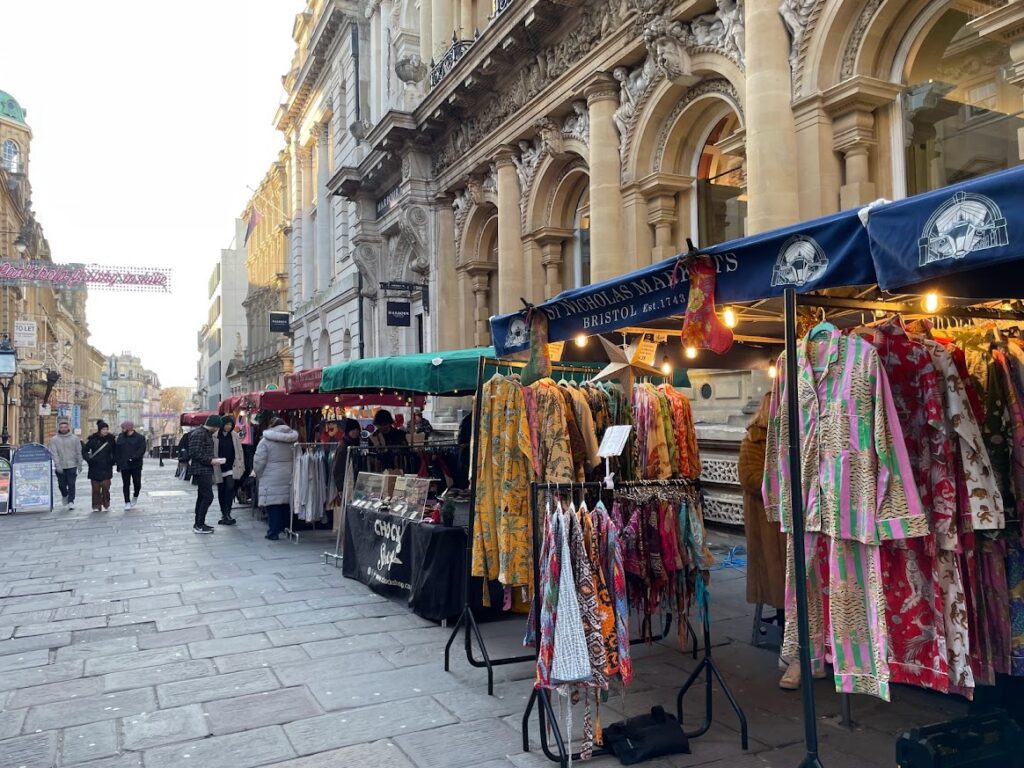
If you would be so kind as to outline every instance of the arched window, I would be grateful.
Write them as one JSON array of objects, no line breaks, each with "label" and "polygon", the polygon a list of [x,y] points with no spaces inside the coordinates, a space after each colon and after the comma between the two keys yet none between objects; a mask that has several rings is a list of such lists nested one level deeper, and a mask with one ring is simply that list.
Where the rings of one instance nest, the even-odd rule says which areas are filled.
[{"label": "arched window", "polygon": [[981,37],[966,25],[973,19],[962,10],[952,9],[942,14],[923,37],[906,72],[908,87],[902,95],[907,194],[914,195],[1022,163],[1017,133],[1023,126],[1020,88],[1011,83],[1012,69],[1008,44]]},{"label": "arched window", "polygon": [[2,155],[2,160],[3,166],[9,173],[19,173],[21,168],[20,149],[19,145],[13,139],[7,139],[3,142]]},{"label": "arched window", "polygon": [[576,207],[573,222],[573,287],[582,287],[590,284],[591,280],[589,187],[584,187],[580,194]]},{"label": "arched window", "polygon": [[331,351],[329,334],[325,329],[320,333],[319,346],[318,365],[322,368],[331,365]]},{"label": "arched window", "polygon": [[729,136],[738,127],[738,120],[733,113],[717,121],[708,136],[698,162],[697,181],[698,226],[700,246],[704,247],[742,237],[745,233],[745,223],[747,203],[746,181],[741,158],[724,154],[715,146],[720,140]]},{"label": "arched window", "polygon": [[313,347],[311,339],[307,337],[304,343],[302,357],[302,370],[308,370],[314,368],[313,359]]},{"label": "arched window", "polygon": [[352,359],[352,336],[350,330],[346,329],[343,335],[343,357],[346,362]]}]

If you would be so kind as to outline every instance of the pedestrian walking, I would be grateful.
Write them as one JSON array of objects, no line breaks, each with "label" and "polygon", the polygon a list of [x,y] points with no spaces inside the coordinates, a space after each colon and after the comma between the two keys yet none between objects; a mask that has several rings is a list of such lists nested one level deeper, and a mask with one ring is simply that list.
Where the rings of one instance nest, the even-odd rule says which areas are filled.
[{"label": "pedestrian walking", "polygon": [[260,503],[266,508],[268,520],[268,531],[265,538],[271,540],[278,540],[280,534],[286,527],[290,510],[293,468],[293,446],[298,440],[298,433],[287,426],[281,418],[275,418],[270,421],[268,429],[264,431],[254,457],[254,472],[259,481],[259,491]]},{"label": "pedestrian walking", "polygon": [[[127,420],[121,424],[122,431],[116,440],[115,453],[117,467],[122,476],[125,511],[130,510],[137,506],[141,487],[141,479],[144,460],[147,450],[146,440],[142,435],[135,431],[133,421]],[[134,487],[134,494],[129,493]]]},{"label": "pedestrian walking", "polygon": [[51,454],[63,505],[70,509],[74,508],[76,496],[76,487],[77,475],[83,460],[82,444],[79,438],[73,434],[68,420],[63,418],[58,421],[58,431],[49,442],[48,447]]},{"label": "pedestrian walking", "polygon": [[222,418],[222,426],[216,437],[214,457],[225,460],[213,466],[214,482],[218,488],[218,498],[221,514],[220,525],[235,525],[237,521],[230,516],[234,499],[236,479],[241,479],[244,469],[244,456],[240,436],[235,428],[235,419],[229,415]]},{"label": "pedestrian walking", "polygon": [[189,433],[188,452],[193,481],[197,488],[197,497],[195,506],[193,532],[199,534],[212,534],[215,530],[206,524],[206,515],[213,501],[213,482],[215,455],[215,435],[221,428],[221,417],[212,414],[207,419],[203,427],[193,430]]},{"label": "pedestrian walking", "polygon": [[110,488],[116,461],[115,454],[116,444],[114,436],[109,433],[109,426],[104,420],[97,420],[97,431],[87,439],[84,456],[88,466],[88,478],[91,482],[92,490],[92,512],[109,511],[110,505]]}]

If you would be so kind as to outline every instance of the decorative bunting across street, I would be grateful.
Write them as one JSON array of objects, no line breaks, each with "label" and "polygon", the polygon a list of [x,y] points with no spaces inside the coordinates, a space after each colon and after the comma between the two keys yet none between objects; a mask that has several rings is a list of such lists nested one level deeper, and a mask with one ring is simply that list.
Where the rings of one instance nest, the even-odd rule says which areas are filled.
[{"label": "decorative bunting across street", "polygon": [[170,292],[171,269],[119,266],[111,266],[71,264],[56,264],[44,261],[0,260],[0,285],[47,285],[59,290],[79,290],[87,288],[117,291],[140,292]]}]

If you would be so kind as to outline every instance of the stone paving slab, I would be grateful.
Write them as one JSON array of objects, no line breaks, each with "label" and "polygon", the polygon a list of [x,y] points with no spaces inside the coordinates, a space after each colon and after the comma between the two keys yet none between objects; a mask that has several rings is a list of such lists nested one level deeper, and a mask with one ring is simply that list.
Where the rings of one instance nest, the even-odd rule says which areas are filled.
[{"label": "stone paving slab", "polygon": [[419,768],[468,768],[480,763],[480,755],[502,755],[520,751],[522,746],[521,735],[497,719],[465,723],[460,723],[415,734],[403,734],[396,737],[395,741]]},{"label": "stone paving slab", "polygon": [[302,664],[310,662],[310,657],[302,648],[295,646],[288,646],[229,655],[212,659],[221,673],[234,672],[263,667],[277,667],[281,665]]},{"label": "stone paving slab", "polygon": [[192,657],[198,659],[264,650],[272,647],[272,643],[265,634],[248,634],[244,635],[201,641],[189,644],[188,649]]},{"label": "stone paving slab", "polygon": [[255,669],[238,672],[218,675],[212,677],[165,684],[157,686],[157,693],[162,707],[171,707],[194,703],[199,703],[271,690],[281,687],[276,676],[268,669]]},{"label": "stone paving slab", "polygon": [[61,760],[63,765],[80,763],[118,755],[118,745],[117,724],[113,721],[105,721],[65,729],[62,736]]},{"label": "stone paving slab", "polygon": [[58,749],[58,733],[51,731],[6,740],[0,743],[0,764],[17,768],[52,768],[56,764]]},{"label": "stone paving slab", "polygon": [[93,658],[133,653],[139,650],[139,636],[132,636],[105,640],[74,643],[68,646],[57,649],[56,656],[57,661]]},{"label": "stone paving slab", "polygon": [[120,721],[124,737],[124,749],[136,751],[206,737],[210,732],[202,708],[198,705],[189,705],[137,715]]},{"label": "stone paving slab", "polygon": [[156,696],[151,688],[144,688],[73,699],[34,706],[29,709],[24,728],[28,731],[62,728],[105,720],[116,719],[156,709],[157,703]]},{"label": "stone paving slab", "polygon": [[84,660],[71,661],[58,662],[36,668],[11,671],[0,676],[0,690],[12,690],[68,680],[84,676]]},{"label": "stone paving slab", "polygon": [[350,766],[361,768],[416,768],[413,764],[393,741],[380,741],[371,743],[356,745],[274,764],[271,768],[338,768]]},{"label": "stone paving slab", "polygon": [[179,645],[165,648],[94,658],[90,658],[85,661],[85,674],[90,675],[100,675],[179,662],[190,659],[187,646]]},{"label": "stone paving slab", "polygon": [[[20,688],[14,691],[7,705],[12,708],[26,707],[83,697],[94,696],[104,692],[103,682],[100,678],[93,677],[78,679],[32,687]],[[128,687],[139,687],[135,684]]]},{"label": "stone paving slab", "polygon": [[200,766],[204,768],[251,768],[265,766],[297,755],[281,727],[274,726],[265,728],[148,750],[144,754],[145,768],[179,768],[183,765]]},{"label": "stone paving slab", "polygon": [[[5,655],[43,648],[55,649],[72,644],[72,633],[68,632],[60,633],[51,633],[22,638],[8,639],[0,642],[0,653]],[[11,627],[12,633],[15,628]]]},{"label": "stone paving slab", "polygon": [[204,705],[211,732],[216,735],[231,733],[271,725],[284,724],[323,715],[323,710],[304,687],[296,687],[210,702]]},{"label": "stone paving slab", "polygon": [[110,673],[99,678],[102,682],[104,690],[109,691],[126,690],[134,687],[158,685],[183,681],[215,675],[218,669],[208,660],[190,660],[181,662],[121,672]]}]

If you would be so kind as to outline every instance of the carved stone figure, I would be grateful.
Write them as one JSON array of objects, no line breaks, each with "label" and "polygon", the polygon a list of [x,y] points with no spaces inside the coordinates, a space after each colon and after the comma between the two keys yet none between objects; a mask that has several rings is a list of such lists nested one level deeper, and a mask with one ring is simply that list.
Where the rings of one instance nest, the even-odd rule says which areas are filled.
[{"label": "carved stone figure", "polygon": [[613,76],[620,84],[620,105],[613,115],[613,120],[620,134],[620,138],[624,138],[628,132],[630,122],[637,108],[640,98],[654,79],[658,71],[658,67],[652,55],[649,55],[641,65],[630,71],[624,67],[618,67],[613,70]]},{"label": "carved stone figure", "polygon": [[715,15],[721,22],[723,26],[723,39],[727,49],[735,49],[741,62],[745,55],[745,32],[743,12],[743,8],[740,0],[718,0],[718,8]]},{"label": "carved stone figure", "polygon": [[378,285],[377,274],[377,253],[373,246],[368,244],[361,244],[353,250],[353,257],[363,278],[362,295],[367,298],[376,298]]},{"label": "carved stone figure", "polygon": [[572,111],[566,118],[563,124],[562,131],[567,136],[578,139],[586,143],[589,143],[589,113],[586,101],[579,100],[572,103]]},{"label": "carved stone figure", "polygon": [[562,154],[562,133],[560,127],[551,119],[545,116],[537,119],[534,124],[538,130],[540,141],[540,148],[541,152],[546,151],[553,155],[557,156]]},{"label": "carved stone figure", "polygon": [[490,164],[487,174],[483,178],[482,187],[485,192],[497,193],[496,164]]},{"label": "carved stone figure", "polygon": [[782,0],[779,7],[779,12],[789,32],[791,40],[791,48],[790,63],[794,64],[799,54],[799,49],[808,20],[818,0]]},{"label": "carved stone figure", "polygon": [[[700,79],[693,74],[689,55],[686,49],[687,34],[685,25],[679,22],[670,22],[662,16],[651,22],[645,30],[644,35],[651,58],[659,71],[672,82],[688,86],[696,82]],[[698,17],[695,23],[707,17]]]}]

